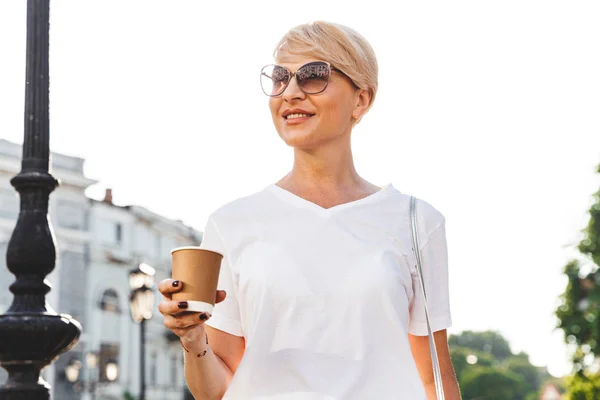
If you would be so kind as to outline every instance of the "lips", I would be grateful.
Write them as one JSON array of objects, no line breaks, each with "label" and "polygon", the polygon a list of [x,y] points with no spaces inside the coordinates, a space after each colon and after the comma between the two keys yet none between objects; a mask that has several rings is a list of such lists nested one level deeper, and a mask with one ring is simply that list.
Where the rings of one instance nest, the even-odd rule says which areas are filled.
[{"label": "lips", "polygon": [[287,120],[289,119],[306,118],[314,116],[315,114],[305,110],[301,109],[287,109],[282,113],[282,117]]},{"label": "lips", "polygon": [[287,116],[286,115],[286,120],[301,118],[307,118],[312,116],[313,115],[305,114],[291,114]]}]

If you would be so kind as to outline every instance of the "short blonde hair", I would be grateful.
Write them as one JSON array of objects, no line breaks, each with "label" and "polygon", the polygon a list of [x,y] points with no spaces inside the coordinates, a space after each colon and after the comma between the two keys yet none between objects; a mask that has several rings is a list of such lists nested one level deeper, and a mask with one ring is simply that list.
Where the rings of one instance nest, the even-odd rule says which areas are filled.
[{"label": "short blonde hair", "polygon": [[374,50],[365,38],[354,30],[346,26],[334,23],[322,21],[316,21],[310,23],[297,26],[291,29],[279,42],[274,53],[275,59],[281,61],[287,55],[300,55],[317,58],[331,63],[335,67],[339,69],[350,78],[357,87],[371,93],[370,109],[372,105],[378,88],[378,64]]}]

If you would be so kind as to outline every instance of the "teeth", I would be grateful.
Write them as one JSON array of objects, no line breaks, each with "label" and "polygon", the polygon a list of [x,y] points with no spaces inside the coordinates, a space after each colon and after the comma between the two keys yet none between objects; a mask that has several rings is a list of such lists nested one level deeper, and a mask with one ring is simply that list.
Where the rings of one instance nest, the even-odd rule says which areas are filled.
[{"label": "teeth", "polygon": [[286,117],[287,119],[298,118],[304,117],[308,117],[311,115],[305,114],[290,114]]}]

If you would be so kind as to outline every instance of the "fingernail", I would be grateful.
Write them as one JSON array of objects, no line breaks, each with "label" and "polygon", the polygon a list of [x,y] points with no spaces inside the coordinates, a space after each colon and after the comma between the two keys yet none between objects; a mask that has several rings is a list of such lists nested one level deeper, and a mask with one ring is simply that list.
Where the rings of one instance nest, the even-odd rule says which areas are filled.
[{"label": "fingernail", "polygon": [[185,309],[188,308],[188,302],[186,301],[182,301],[178,303],[178,307],[181,309]]},{"label": "fingernail", "polygon": [[172,286],[175,287],[179,287],[180,283],[180,281],[178,280],[176,280],[172,282]]},{"label": "fingernail", "polygon": [[199,319],[200,317],[200,320],[204,321],[208,319],[207,315],[205,314],[200,314]]}]

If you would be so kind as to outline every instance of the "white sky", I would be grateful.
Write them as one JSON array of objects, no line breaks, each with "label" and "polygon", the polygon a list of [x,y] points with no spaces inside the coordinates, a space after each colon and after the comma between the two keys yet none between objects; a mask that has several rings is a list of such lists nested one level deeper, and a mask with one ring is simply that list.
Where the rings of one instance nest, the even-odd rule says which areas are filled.
[{"label": "white sky", "polygon": [[[117,204],[137,204],[202,229],[209,213],[228,201],[259,190],[287,173],[293,154],[279,139],[271,123],[266,99],[259,87],[259,69],[269,62],[278,39],[292,26],[319,18],[342,23],[359,30],[374,46],[380,65],[380,90],[374,107],[354,132],[355,161],[361,175],[379,185],[392,182],[399,190],[424,198],[446,215],[451,266],[451,296],[454,324],[450,331],[496,329],[508,338],[516,351],[527,351],[536,365],[548,365],[553,374],[569,373],[565,346],[552,314],[566,281],[560,274],[585,224],[592,194],[600,187],[600,177],[593,172],[600,161],[600,3],[595,1],[462,1],[444,2],[322,1],[318,2],[212,1],[54,0],[51,17],[51,146],[54,151],[86,158],[86,174],[101,182],[88,193],[98,199],[106,186],[114,189]],[[0,2],[0,137],[22,143],[25,42],[25,0]]]}]

